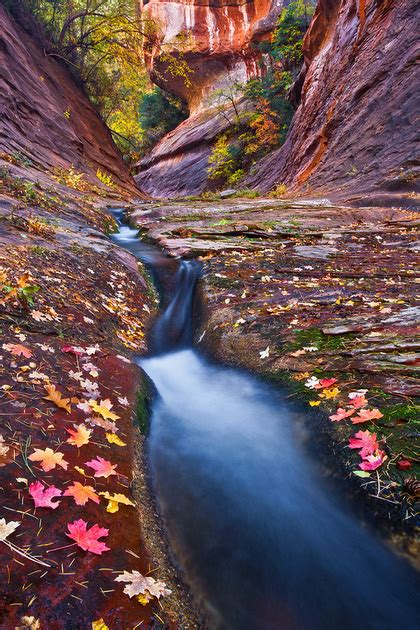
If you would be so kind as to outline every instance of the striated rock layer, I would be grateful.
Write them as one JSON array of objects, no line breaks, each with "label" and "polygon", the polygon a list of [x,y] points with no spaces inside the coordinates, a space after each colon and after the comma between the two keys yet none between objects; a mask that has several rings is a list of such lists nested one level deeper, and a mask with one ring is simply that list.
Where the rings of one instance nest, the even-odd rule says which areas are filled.
[{"label": "striated rock layer", "polygon": [[[285,144],[258,165],[245,184],[267,192],[279,183],[285,183],[290,191],[328,195],[350,201],[369,196],[378,203],[399,202],[411,206],[414,202],[416,156],[415,79],[415,0],[319,0],[316,12],[304,42],[305,64],[293,91],[293,102],[299,103]],[[190,91],[167,78],[165,87],[187,99],[192,111],[191,117],[159,143],[150,155],[139,164],[138,183],[154,196],[195,194],[205,189],[207,161],[215,135],[227,127],[222,115],[208,109],[208,89],[214,83],[218,87],[232,77],[245,76],[228,70],[236,58],[242,58],[248,43],[269,35],[279,4],[275,9],[263,3],[246,3],[246,15],[253,16],[250,29],[245,28],[245,22],[236,12],[234,37],[230,40],[221,16],[224,11],[239,11],[238,7],[210,6],[201,4],[163,3],[153,0],[147,7],[151,15],[160,17],[160,23],[167,28],[165,39],[175,32],[173,24],[187,23],[187,16],[194,15],[192,32],[197,51],[190,57],[196,70]],[[209,27],[211,16],[219,16],[217,35]],[[151,59],[152,77],[159,64],[158,57]],[[225,72],[212,70],[225,64]],[[198,15],[206,16],[197,23]]]},{"label": "striated rock layer", "polygon": [[[160,142],[148,156],[139,162],[136,180],[145,191],[156,196],[182,195],[199,193],[205,188],[207,180],[207,162],[215,136],[229,126],[228,120],[217,109],[217,90],[227,90],[235,82],[243,83],[261,73],[261,56],[255,45],[269,36],[282,7],[288,4],[287,0],[253,0],[242,2],[238,0],[201,0],[173,2],[153,0],[144,7],[144,14],[154,20],[160,28],[161,34],[159,45],[151,51],[147,60],[150,74],[155,83],[186,100],[191,116]],[[167,54],[174,54],[181,47],[184,58],[190,68],[189,81],[172,74]]]},{"label": "striated rock layer", "polygon": [[131,177],[108,130],[93,107],[77,85],[66,67],[54,58],[45,54],[35,40],[0,7],[0,110],[1,114],[0,151],[4,154],[19,154],[30,160],[36,167],[48,171],[56,167],[68,168],[71,164],[78,170],[90,175],[93,181],[100,183],[95,176],[97,169],[111,176],[114,182],[131,193],[139,194]]},{"label": "striated rock layer", "polygon": [[400,199],[412,204],[416,163],[416,50],[416,2],[412,0],[319,0],[317,10],[304,42],[305,57],[304,78],[300,105],[296,113],[286,142],[282,147],[260,163],[256,173],[248,183],[266,192],[278,182],[287,183],[288,189],[322,193],[334,191],[335,195],[350,199],[364,195],[375,196],[377,203],[397,193]]}]

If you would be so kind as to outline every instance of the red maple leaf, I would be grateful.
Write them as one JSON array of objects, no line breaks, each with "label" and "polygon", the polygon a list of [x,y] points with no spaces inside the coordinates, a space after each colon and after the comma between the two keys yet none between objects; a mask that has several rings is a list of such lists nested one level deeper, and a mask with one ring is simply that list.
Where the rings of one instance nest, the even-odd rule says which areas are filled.
[{"label": "red maple leaf", "polygon": [[61,496],[62,492],[57,488],[53,486],[49,487],[44,486],[41,482],[37,481],[30,484],[29,488],[29,492],[34,501],[36,507],[47,507],[55,509],[59,506],[59,502],[52,502],[52,498]]},{"label": "red maple leaf", "polygon": [[69,531],[65,534],[70,538],[74,540],[77,544],[80,547],[84,550],[100,555],[104,552],[110,550],[103,542],[98,541],[99,538],[108,535],[109,530],[101,527],[97,524],[93,525],[88,531],[87,524],[82,518],[67,525]]},{"label": "red maple leaf", "polygon": [[114,465],[109,461],[99,456],[97,456],[96,460],[94,459],[86,463],[86,465],[92,468],[96,471],[94,474],[95,477],[103,477],[108,478],[109,476],[117,474],[115,471],[116,465]]},{"label": "red maple leaf", "polygon": [[359,453],[362,458],[364,458],[368,455],[375,453],[379,447],[377,440],[377,435],[366,430],[367,431],[358,431],[355,436],[349,439],[349,448],[354,449],[361,449]]}]

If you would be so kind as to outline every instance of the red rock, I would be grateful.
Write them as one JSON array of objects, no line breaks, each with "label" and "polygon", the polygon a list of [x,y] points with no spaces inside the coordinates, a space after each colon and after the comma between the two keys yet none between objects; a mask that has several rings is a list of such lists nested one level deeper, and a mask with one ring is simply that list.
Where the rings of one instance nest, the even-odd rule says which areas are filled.
[{"label": "red rock", "polygon": [[416,9],[414,0],[361,1],[351,0],[319,0],[315,15],[304,41],[305,63],[301,100],[285,144],[258,165],[257,171],[247,182],[265,192],[280,182],[286,183],[289,189],[327,194],[336,199],[354,200],[363,196],[375,197],[375,203],[385,203],[397,195],[399,204],[405,199],[408,204],[413,203],[408,196],[414,189],[415,114],[415,73],[416,35],[413,19]]},{"label": "red rock", "polygon": [[101,185],[96,176],[97,169],[111,175],[113,180],[132,194],[139,195],[110,133],[89,101],[64,65],[51,56],[45,55],[33,32],[27,32],[0,7],[0,106],[2,123],[0,133],[0,152],[10,155],[18,152],[31,161],[37,169],[51,170],[55,167],[67,168],[72,164],[76,170],[86,173],[97,184]]}]

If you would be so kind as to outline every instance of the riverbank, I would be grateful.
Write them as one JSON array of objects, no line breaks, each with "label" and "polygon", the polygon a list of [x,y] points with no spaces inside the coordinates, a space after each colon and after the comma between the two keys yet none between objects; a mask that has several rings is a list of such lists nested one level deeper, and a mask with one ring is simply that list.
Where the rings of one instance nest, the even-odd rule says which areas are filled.
[{"label": "riverbank", "polygon": [[[319,463],[330,475],[349,479],[349,484],[369,506],[370,514],[379,517],[398,548],[415,561],[417,548],[413,534],[418,493],[418,466],[416,418],[418,407],[418,360],[416,335],[415,278],[414,269],[418,256],[416,248],[418,220],[414,213],[400,209],[339,207],[324,200],[237,199],[220,201],[192,201],[141,203],[131,216],[146,237],[173,255],[199,258],[205,264],[201,292],[206,311],[196,332],[197,346],[224,363],[247,368],[275,382],[287,385],[290,396],[307,406],[309,418],[317,417],[303,439],[322,443],[324,451]],[[348,448],[350,440],[370,439],[374,447],[369,460],[360,456],[362,447]]]},{"label": "riverbank", "polygon": [[[158,298],[141,263],[110,241],[106,235],[116,226],[106,207],[124,204],[130,199],[121,191],[101,185],[90,186],[76,178],[77,189],[56,180],[48,173],[8,161],[2,163],[2,188],[0,200],[1,282],[1,424],[0,461],[2,484],[0,516],[11,528],[2,548],[0,620],[1,628],[31,627],[66,628],[195,627],[193,606],[168,557],[167,548],[149,487],[144,440],[140,427],[147,425],[147,388],[143,373],[132,358],[147,351],[145,336],[156,311]],[[129,597],[116,578],[125,571],[136,571],[156,581],[158,597]],[[75,522],[81,530],[72,538]],[[82,534],[86,524],[90,536]]]}]

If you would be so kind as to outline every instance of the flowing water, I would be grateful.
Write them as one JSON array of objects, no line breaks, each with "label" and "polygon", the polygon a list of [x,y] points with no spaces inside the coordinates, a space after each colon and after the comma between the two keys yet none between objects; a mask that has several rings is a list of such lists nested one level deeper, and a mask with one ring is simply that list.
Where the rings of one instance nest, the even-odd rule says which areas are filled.
[{"label": "flowing water", "polygon": [[[181,261],[174,273],[170,292],[152,335],[153,356],[138,361],[156,385],[158,394],[153,406],[149,439],[150,464],[158,502],[168,530],[173,551],[189,582],[201,597],[210,615],[210,628],[242,630],[296,629],[301,630],[413,629],[419,627],[416,618],[417,574],[406,562],[395,555],[361,525],[312,462],[296,433],[287,404],[279,392],[246,373],[209,362],[191,346],[192,299],[199,269],[195,261]],[[163,253],[138,241],[135,231],[123,226],[114,240],[131,251],[151,268],[158,283],[165,284],[171,262]]]}]

